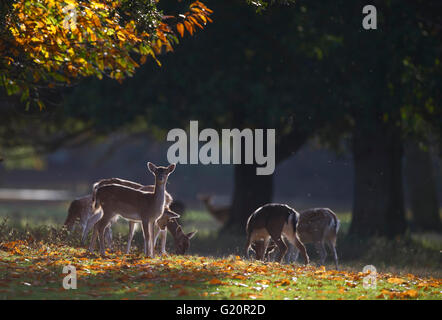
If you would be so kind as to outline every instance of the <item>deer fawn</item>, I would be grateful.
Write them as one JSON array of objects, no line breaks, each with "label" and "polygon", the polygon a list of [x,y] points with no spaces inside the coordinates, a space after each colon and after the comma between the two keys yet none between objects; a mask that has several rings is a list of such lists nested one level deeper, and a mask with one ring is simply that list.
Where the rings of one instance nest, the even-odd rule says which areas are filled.
[{"label": "deer fawn", "polygon": [[305,247],[298,237],[297,228],[299,213],[287,205],[279,204],[266,204],[251,214],[247,222],[246,229],[247,236],[246,251],[247,258],[249,258],[249,253],[252,243],[255,243],[256,258],[263,261],[271,238],[275,242],[279,249],[279,253],[276,261],[281,262],[287,251],[287,240],[300,250],[304,258],[306,265],[310,262]]},{"label": "deer fawn", "polygon": [[97,188],[93,202],[93,209],[95,214],[100,210],[102,211],[101,218],[94,226],[94,232],[89,250],[93,251],[97,235],[100,242],[100,251],[101,255],[105,255],[104,242],[104,232],[115,216],[120,216],[127,220],[142,223],[144,239],[144,253],[146,256],[153,257],[154,231],[154,226],[157,220],[163,215],[165,204],[165,187],[169,176],[175,169],[176,165],[172,164],[167,167],[158,167],[149,162],[148,167],[149,171],[155,176],[155,182],[154,191],[150,192],[133,189],[122,185],[107,185]]},{"label": "deer fawn", "polygon": [[208,195],[201,195],[197,197],[205,204],[205,205],[210,214],[217,220],[223,224],[226,223],[229,217],[230,213],[230,206],[227,206],[216,208],[213,206],[211,200],[212,200],[212,196]]}]

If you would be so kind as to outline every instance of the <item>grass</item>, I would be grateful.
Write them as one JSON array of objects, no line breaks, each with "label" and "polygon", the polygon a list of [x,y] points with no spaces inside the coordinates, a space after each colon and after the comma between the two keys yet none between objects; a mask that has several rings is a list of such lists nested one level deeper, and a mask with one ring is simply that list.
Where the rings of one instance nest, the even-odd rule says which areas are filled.
[{"label": "grass", "polygon": [[[364,288],[363,282],[368,273],[328,270],[324,267],[319,268],[275,263],[265,263],[241,259],[238,255],[220,259],[197,256],[180,256],[174,255],[149,259],[139,255],[125,255],[120,252],[110,253],[104,258],[92,255],[85,250],[62,245],[29,244],[23,241],[2,243],[0,255],[0,298],[7,299],[170,299],[372,299],[441,299],[440,279],[417,277],[411,274],[401,277],[385,273],[376,275],[376,288]],[[68,264],[77,267],[77,290],[67,290],[62,287],[63,274],[61,269]]]},{"label": "grass", "polygon": [[[138,254],[142,246],[141,231],[136,234],[132,254],[111,253],[104,259],[89,253],[80,246],[78,231],[71,234],[60,228],[66,215],[67,205],[35,206],[22,206],[9,204],[0,206],[0,217],[8,216],[9,220],[0,224],[0,298],[7,299],[290,299],[441,299],[441,281],[440,254],[442,239],[441,234],[413,234],[391,241],[381,238],[349,242],[344,236],[352,217],[347,213],[339,214],[342,226],[338,243],[338,253],[340,257],[340,271],[333,270],[332,264],[316,268],[314,261],[308,268],[297,264],[264,263],[242,259],[245,237],[217,233],[220,226],[208,213],[201,211],[187,211],[181,219],[185,232],[199,230],[192,242],[188,256],[173,255],[148,259]],[[78,290],[65,290],[62,286],[62,267],[68,264],[76,266],[78,274]],[[375,265],[378,273],[376,289],[364,289],[362,269],[367,264]],[[128,224],[121,220],[114,228],[114,238],[116,250],[122,250],[126,243]],[[307,245],[308,252],[313,261],[318,260],[312,247]],[[168,241],[168,252],[173,252],[172,241]]]}]

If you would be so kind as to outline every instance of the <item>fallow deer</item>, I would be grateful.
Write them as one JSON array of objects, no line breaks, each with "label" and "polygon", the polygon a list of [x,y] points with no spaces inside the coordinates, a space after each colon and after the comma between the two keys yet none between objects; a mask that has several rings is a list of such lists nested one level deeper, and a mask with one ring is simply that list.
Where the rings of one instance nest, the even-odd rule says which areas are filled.
[{"label": "fallow deer", "polygon": [[270,239],[274,241],[279,249],[279,253],[275,261],[281,262],[287,251],[287,240],[299,249],[304,258],[306,265],[310,262],[305,247],[298,237],[297,228],[299,213],[287,205],[279,204],[266,204],[252,213],[248,219],[246,227],[247,238],[246,249],[246,255],[248,259],[252,243],[255,243],[255,248],[256,258],[260,260],[264,259]]},{"label": "fallow deer", "polygon": [[154,226],[156,222],[163,214],[166,201],[165,198],[165,187],[169,176],[175,169],[176,165],[172,164],[167,167],[158,167],[149,162],[147,167],[155,177],[155,186],[153,192],[142,191],[120,185],[107,185],[97,188],[93,202],[93,206],[94,214],[101,210],[102,211],[101,218],[94,226],[94,232],[90,246],[92,252],[95,245],[96,236],[99,236],[101,255],[105,256],[104,236],[104,232],[111,222],[114,217],[120,216],[127,220],[142,223],[144,239],[144,253],[146,256],[153,257],[154,233]]},{"label": "fallow deer", "polygon": [[[338,269],[338,258],[336,250],[336,243],[337,235],[340,226],[340,222],[335,213],[331,210],[327,208],[314,208],[303,211],[300,214],[298,225],[298,232],[300,240],[305,244],[308,243],[314,243],[317,250],[320,256],[320,263],[323,265],[327,256],[327,252],[325,248],[325,243],[333,253],[336,269]],[[295,247],[294,262],[297,259],[299,252]]]},{"label": "fallow deer", "polygon": [[[336,269],[338,269],[338,258],[336,250],[336,244],[337,234],[340,226],[340,222],[335,213],[331,210],[327,208],[312,208],[304,211],[300,213],[297,229],[297,231],[299,238],[303,244],[314,243],[320,257],[320,265],[324,264],[327,256],[327,252],[325,248],[325,243],[333,253]],[[271,242],[267,248],[266,256],[270,255],[272,251],[276,249],[276,245]],[[295,261],[297,260],[299,252],[296,248],[294,248],[293,259],[288,259]]]},{"label": "fallow deer", "polygon": [[[101,217],[100,213],[93,214],[92,205],[92,201],[98,188],[107,185],[115,184],[124,186],[143,191],[148,191],[153,193],[155,185],[147,185],[145,186],[138,183],[122,179],[116,178],[111,178],[107,179],[103,179],[99,181],[93,185],[93,192],[91,196],[85,198],[85,200],[90,200],[89,206],[87,214],[89,214],[86,227],[83,229],[82,240],[83,244],[89,232],[95,224]],[[165,206],[168,207],[173,203],[173,199],[171,195],[166,191],[165,192],[166,201]],[[106,234],[110,235],[105,237],[111,239],[111,231],[110,225],[106,230]],[[134,227],[133,225],[129,226],[133,229]],[[87,205],[85,202],[83,207]],[[130,222],[131,225],[134,222]],[[112,221],[113,223],[116,219]]]},{"label": "fallow deer", "polygon": [[217,220],[223,224],[226,223],[229,218],[230,212],[231,207],[229,206],[218,207],[218,208],[212,205],[212,196],[208,195],[199,195],[198,197],[204,204],[211,215]]}]

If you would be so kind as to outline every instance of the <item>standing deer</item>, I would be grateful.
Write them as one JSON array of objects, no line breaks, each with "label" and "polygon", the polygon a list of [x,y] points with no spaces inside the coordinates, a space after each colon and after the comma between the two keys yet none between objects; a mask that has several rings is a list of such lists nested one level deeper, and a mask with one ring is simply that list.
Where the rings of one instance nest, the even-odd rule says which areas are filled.
[{"label": "standing deer", "polygon": [[229,218],[231,206],[225,206],[217,208],[212,205],[212,196],[208,195],[200,195],[199,198],[205,205],[210,214],[217,220],[223,224],[226,223]]},{"label": "standing deer", "polygon": [[[306,244],[309,243],[314,243],[320,257],[320,264],[323,265],[327,256],[327,252],[325,248],[325,243],[333,253],[336,269],[338,269],[338,258],[336,250],[336,244],[337,234],[340,226],[340,222],[335,213],[331,210],[327,208],[312,208],[304,211],[300,213],[297,229],[298,236],[302,243]],[[273,243],[268,246],[266,256],[270,255],[275,248],[276,250],[276,245]],[[293,261],[297,260],[299,252],[300,251],[294,248],[293,257]]]},{"label": "standing deer", "polygon": [[163,214],[166,201],[165,192],[165,187],[169,176],[175,169],[176,165],[172,164],[167,167],[158,167],[149,162],[147,166],[149,170],[155,177],[155,186],[153,192],[143,191],[134,189],[120,185],[107,185],[97,188],[93,202],[94,215],[101,209],[101,219],[94,225],[94,232],[89,250],[93,251],[97,235],[99,238],[101,255],[105,256],[104,243],[104,233],[114,217],[118,215],[127,220],[142,223],[144,240],[144,253],[146,256],[153,257],[154,233],[154,226],[156,222]]},{"label": "standing deer", "polygon": [[[145,191],[149,191],[153,192],[154,186],[152,185],[144,186],[140,184],[130,181],[117,178],[112,178],[108,179],[103,179],[93,185],[93,193],[89,195],[73,200],[70,205],[68,211],[68,215],[64,224],[71,232],[74,228],[74,224],[78,218],[81,227],[82,233],[81,243],[84,244],[86,238],[89,232],[100,218],[100,214],[94,215],[92,208],[92,200],[97,189],[98,188],[104,185],[117,184]],[[166,190],[166,206],[171,205],[173,200],[170,194]],[[112,239],[111,229],[109,227],[106,231],[106,239],[109,243]]]},{"label": "standing deer", "polygon": [[292,208],[286,205],[280,204],[266,204],[251,214],[247,222],[246,229],[247,236],[246,251],[247,258],[249,258],[249,251],[253,243],[255,243],[256,258],[260,260],[264,259],[270,239],[274,241],[279,249],[279,253],[275,261],[281,262],[287,251],[287,240],[299,249],[304,258],[306,265],[310,262],[305,247],[298,237],[297,228],[299,214]]},{"label": "standing deer", "polygon": [[[93,192],[90,197],[90,201],[89,205],[90,209],[88,211],[89,215],[86,226],[83,230],[82,239],[83,244],[89,232],[93,227],[97,221],[101,218],[101,212],[93,213],[92,206],[92,200],[95,196],[97,189],[105,185],[109,185],[114,184],[121,185],[135,189],[143,191],[148,191],[153,193],[155,185],[146,185],[146,186],[130,181],[117,178],[111,178],[109,179],[103,179],[93,185]],[[165,195],[166,199],[165,206],[168,207],[173,203],[173,199],[171,195],[165,190]],[[106,236],[106,238],[112,238],[111,231],[110,227],[106,229],[106,234],[109,234],[111,236]],[[130,228],[134,229],[136,227],[132,224],[135,222],[130,222]],[[117,218],[112,221],[112,225],[115,221],[116,223]]]}]

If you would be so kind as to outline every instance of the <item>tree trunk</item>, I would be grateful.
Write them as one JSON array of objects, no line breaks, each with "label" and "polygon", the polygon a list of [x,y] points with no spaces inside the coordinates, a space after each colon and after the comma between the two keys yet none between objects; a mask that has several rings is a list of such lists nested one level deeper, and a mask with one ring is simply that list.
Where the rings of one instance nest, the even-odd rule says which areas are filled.
[{"label": "tree trunk", "polygon": [[353,136],[353,152],[355,172],[353,212],[349,235],[358,237],[381,236],[393,237],[404,233],[406,228],[402,176],[402,144],[401,142],[400,129],[378,123],[375,129],[361,128],[357,126]]},{"label": "tree trunk", "polygon": [[256,175],[256,165],[245,165],[241,164],[234,167],[234,179],[233,200],[231,208],[230,217],[225,227],[229,232],[240,234],[244,234],[247,220],[251,213],[264,204],[271,202],[273,195],[273,175]]},{"label": "tree trunk", "polygon": [[[251,213],[261,206],[272,201],[273,195],[273,182],[274,174],[258,176],[256,174],[256,165],[235,165],[234,170],[234,178],[233,199],[230,212],[230,218],[222,230],[238,234],[244,234],[247,220]],[[293,129],[289,134],[279,137],[276,147],[276,165],[293,155],[304,145],[308,137],[307,133]]]},{"label": "tree trunk", "polygon": [[421,149],[416,141],[410,141],[405,148],[405,174],[413,219],[413,228],[418,231],[441,231],[441,226],[437,194],[430,152]]}]

